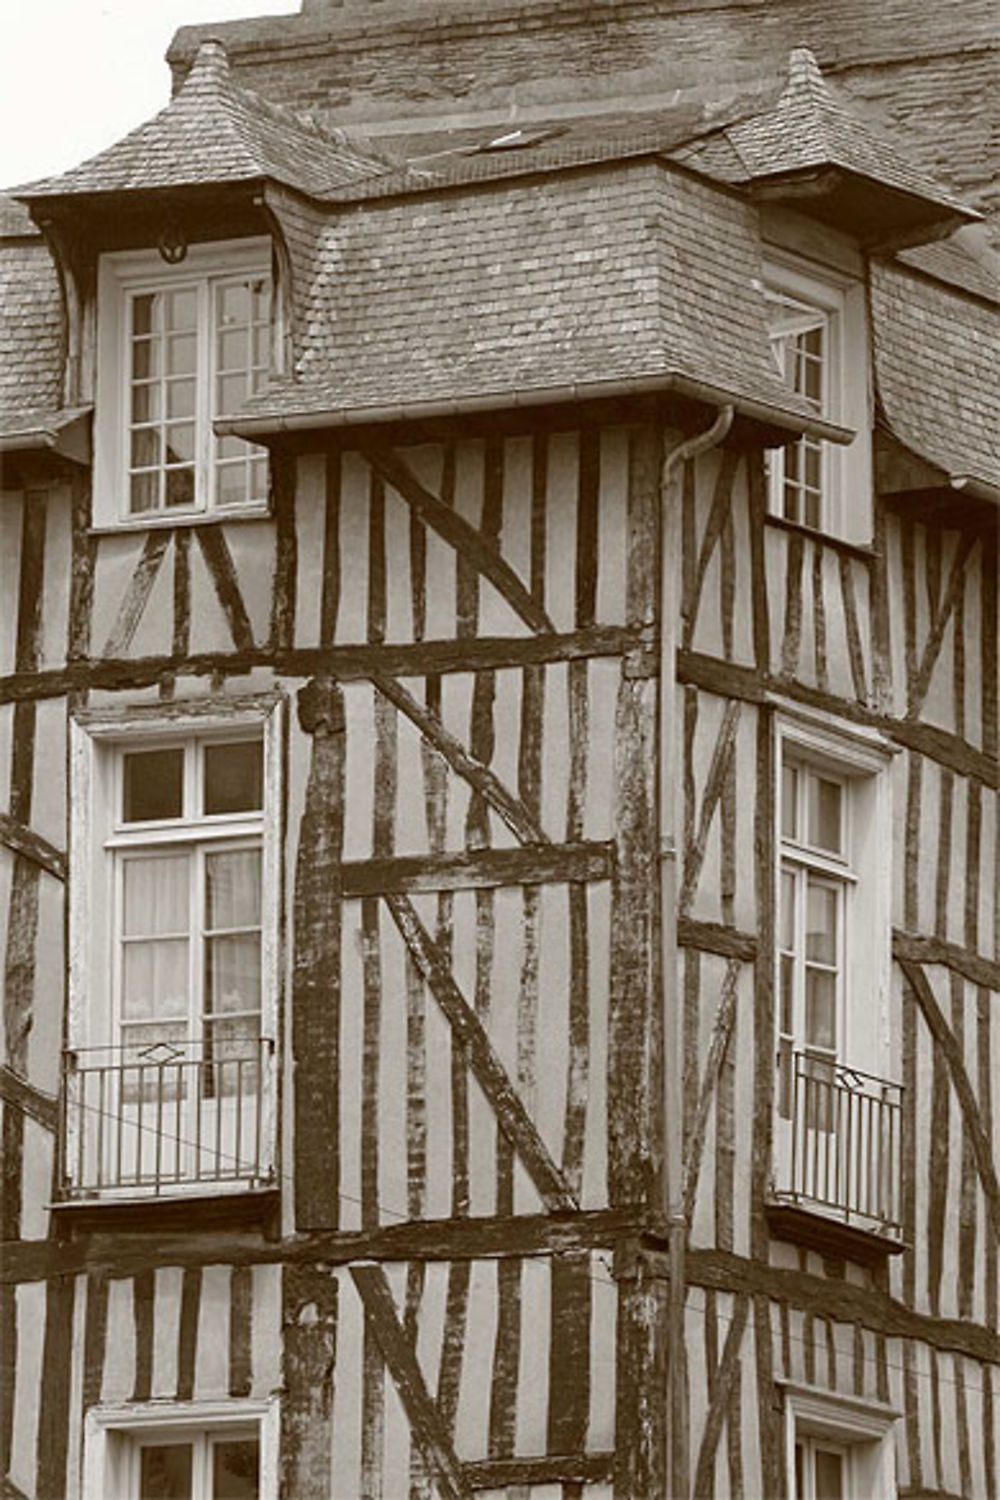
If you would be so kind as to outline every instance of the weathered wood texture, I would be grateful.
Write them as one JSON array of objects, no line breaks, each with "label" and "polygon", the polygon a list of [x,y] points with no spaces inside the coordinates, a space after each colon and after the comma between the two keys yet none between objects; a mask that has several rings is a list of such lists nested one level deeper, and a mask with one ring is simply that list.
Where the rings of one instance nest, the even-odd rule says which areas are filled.
[{"label": "weathered wood texture", "polygon": [[[84,487],[3,498],[14,619],[0,630],[0,939],[4,968],[4,1299],[0,1457],[16,1491],[68,1497],[77,1481],[83,1409],[96,1402],[267,1394],[284,1353],[283,1494],[525,1494],[637,1497],[658,1492],[665,1462],[665,1262],[655,1247],[662,1144],[656,833],[657,560],[663,433],[645,425],[339,451],[278,464],[274,520],[95,537]],[[672,683],[681,788],[675,1003],[683,1008],[683,1130],[688,1238],[686,1334],[692,1494],[724,1497],[778,1492],[784,1463],[776,1379],[894,1402],[904,1414],[897,1451],[903,1489],[997,1499],[998,1362],[996,797],[996,555],[990,539],[878,511],[872,549],[850,547],[766,517],[760,455],[731,447],[688,466],[681,489],[677,683]],[[162,1238],[49,1239],[67,822],[62,769],[66,708],[247,691],[302,692],[287,742],[285,1138],[286,1235],[272,1241],[238,1230]],[[772,1240],[763,1211],[771,1177],[774,1067],[774,706],[882,733],[894,756],[893,979],[888,1025],[907,1092],[904,1197],[908,1250],[887,1271],[862,1269]]]}]

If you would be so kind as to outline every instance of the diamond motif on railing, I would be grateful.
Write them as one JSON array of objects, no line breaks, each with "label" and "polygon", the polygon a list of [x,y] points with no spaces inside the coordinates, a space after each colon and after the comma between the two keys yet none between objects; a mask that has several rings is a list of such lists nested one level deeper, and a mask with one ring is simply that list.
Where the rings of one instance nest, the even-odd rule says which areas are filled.
[{"label": "diamond motif on railing", "polygon": [[159,1063],[165,1064],[178,1061],[185,1056],[183,1049],[163,1041],[158,1042],[138,1051],[138,1057],[142,1062]]}]

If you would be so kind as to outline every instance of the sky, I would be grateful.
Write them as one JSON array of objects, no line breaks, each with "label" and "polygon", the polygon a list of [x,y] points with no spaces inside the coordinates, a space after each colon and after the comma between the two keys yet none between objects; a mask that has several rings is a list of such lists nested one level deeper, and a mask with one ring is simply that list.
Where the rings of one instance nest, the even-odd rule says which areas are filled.
[{"label": "sky", "polygon": [[0,7],[0,48],[4,76],[0,96],[0,187],[10,187],[69,168],[106,147],[162,108],[169,100],[170,74],[164,56],[175,29],[184,24],[299,11],[298,0],[10,0]]}]

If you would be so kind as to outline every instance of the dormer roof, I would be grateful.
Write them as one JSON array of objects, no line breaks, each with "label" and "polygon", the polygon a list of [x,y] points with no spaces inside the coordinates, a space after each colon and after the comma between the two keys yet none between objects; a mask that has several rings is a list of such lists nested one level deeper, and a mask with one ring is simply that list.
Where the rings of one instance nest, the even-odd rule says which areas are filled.
[{"label": "dormer roof", "polygon": [[865,117],[851,99],[823,76],[815,57],[806,47],[791,51],[786,84],[773,104],[670,152],[673,159],[717,179],[751,187],[761,197],[784,200],[863,238],[887,238],[899,232],[918,238],[932,238],[962,222],[976,221],[980,216],[907,158],[879,125]]},{"label": "dormer roof", "polygon": [[349,140],[342,132],[326,130],[286,107],[274,105],[234,82],[222,43],[210,40],[202,43],[193,66],[180,90],[163,110],[104,151],[64,173],[13,189],[13,195],[26,203],[70,197],[186,188],[270,180],[315,196],[386,169],[384,162],[372,149]]}]

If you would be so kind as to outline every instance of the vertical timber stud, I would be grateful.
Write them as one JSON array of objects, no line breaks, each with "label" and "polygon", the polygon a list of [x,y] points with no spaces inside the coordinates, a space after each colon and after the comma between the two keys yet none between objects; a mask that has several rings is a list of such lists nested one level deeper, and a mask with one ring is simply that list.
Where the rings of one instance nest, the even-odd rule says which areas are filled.
[{"label": "vertical timber stud", "polygon": [[287,1264],[283,1268],[283,1306],[284,1394],[281,1415],[280,1500],[302,1500],[314,1496],[321,1500],[333,1493],[331,1424],[336,1356],[338,1283],[331,1271],[323,1267]]},{"label": "vertical timber stud", "polygon": [[685,1273],[684,1257],[687,1229],[684,1200],[683,1137],[683,1007],[678,976],[676,933],[677,890],[676,851],[684,817],[679,792],[683,762],[677,724],[676,649],[682,587],[681,480],[685,465],[726,440],[735,415],[733,406],[723,406],[708,430],[679,444],[664,457],[660,486],[660,635],[658,753],[658,797],[661,989],[662,993],[662,1058],[663,1208],[669,1246],[669,1266],[667,1393],[669,1440],[667,1472],[669,1496],[686,1496],[689,1491],[689,1474],[686,1361],[684,1357]]},{"label": "vertical timber stud", "polygon": [[341,870],[345,745],[343,690],[333,679],[314,679],[298,693],[300,726],[313,740],[295,876],[292,1047],[294,1070],[295,1173],[295,1220],[297,1229],[336,1228],[339,1223],[339,1091],[338,1087],[341,962]]},{"label": "vertical timber stud", "polygon": [[[616,710],[615,739],[615,868],[612,891],[609,1057],[609,1196],[615,1207],[647,1203],[651,1192],[648,1053],[652,1036],[654,900],[656,868],[655,825],[655,656],[652,646],[656,606],[656,555],[661,439],[652,423],[637,428],[630,436],[628,503],[627,623],[648,642],[623,660]],[[615,1500],[657,1500],[665,1493],[665,1407],[662,1379],[666,1329],[662,1316],[663,1284],[646,1275],[641,1259],[633,1255],[624,1270],[615,1269],[619,1288],[616,1359]]]}]

